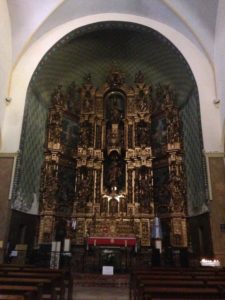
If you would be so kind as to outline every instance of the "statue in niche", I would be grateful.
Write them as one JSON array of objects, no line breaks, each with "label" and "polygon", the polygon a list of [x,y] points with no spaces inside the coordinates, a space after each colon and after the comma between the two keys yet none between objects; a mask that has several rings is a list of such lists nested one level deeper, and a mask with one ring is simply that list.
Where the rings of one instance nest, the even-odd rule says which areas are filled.
[{"label": "statue in niche", "polygon": [[175,171],[171,172],[170,178],[168,186],[168,189],[170,193],[171,200],[170,207],[171,211],[174,211],[179,212],[183,211],[183,205],[185,193],[185,190],[182,178],[176,175]]},{"label": "statue in niche", "polygon": [[117,200],[113,197],[112,198],[109,202],[109,213],[112,215],[114,215],[118,213],[118,208],[119,204]]},{"label": "statue in niche", "polygon": [[126,201],[125,197],[120,197],[120,204],[119,202],[120,209],[120,213],[126,213],[127,212],[127,208]]},{"label": "statue in niche", "polygon": [[119,108],[118,103],[116,99],[114,99],[112,107],[111,118],[111,122],[114,123],[119,123],[122,118],[122,113],[120,109]]},{"label": "statue in niche", "polygon": [[140,206],[141,212],[146,213],[151,213],[151,208],[152,210],[150,203],[151,188],[147,180],[145,180],[141,187],[139,195],[140,199]]},{"label": "statue in niche", "polygon": [[112,124],[109,122],[108,121],[106,132],[107,130],[106,138],[107,136],[107,142],[108,146],[116,147],[120,146],[120,147],[124,145],[124,128],[123,123],[117,124]]},{"label": "statue in niche", "polygon": [[86,199],[83,194],[82,190],[78,190],[77,195],[76,207],[76,211],[79,212],[85,213],[86,205]]},{"label": "statue in niche", "polygon": [[159,204],[161,204],[168,205],[170,200],[169,201],[170,196],[170,192],[169,192],[167,184],[165,184],[163,185],[159,187],[158,186],[157,192],[155,196],[157,196]]},{"label": "statue in niche", "polygon": [[83,147],[88,147],[92,145],[93,143],[92,128],[92,124],[87,121],[85,121],[85,122],[81,124],[80,133],[79,145]]},{"label": "statue in niche", "polygon": [[106,96],[105,100],[106,102],[105,109],[106,119],[112,123],[110,124],[117,124],[119,123],[123,120],[124,116],[124,100],[125,102],[124,95],[121,93],[116,91],[112,91]]},{"label": "statue in niche", "polygon": [[169,171],[168,167],[166,166],[158,169],[155,169],[154,178],[154,198],[157,203],[157,206],[162,205],[164,205],[168,207],[170,202],[170,193],[168,189]]},{"label": "statue in niche", "polygon": [[138,111],[143,113],[144,112],[149,112],[149,107],[147,98],[148,94],[148,92],[143,90],[140,90],[139,93],[139,95],[137,99],[136,98],[137,108]]},{"label": "statue in niche", "polygon": [[111,187],[118,186],[118,179],[121,174],[120,166],[118,161],[116,160],[112,160],[111,164],[110,165],[109,182],[109,184]]},{"label": "statue in niche", "polygon": [[134,102],[133,98],[128,98],[128,100],[127,109],[128,113],[134,113],[135,109],[135,100]]},{"label": "statue in niche", "polygon": [[142,212],[150,213],[151,208],[150,204],[151,200],[151,193],[152,187],[151,182],[152,184],[152,179],[151,175],[148,174],[148,169],[144,167],[142,167],[138,172],[137,183],[136,183],[138,187],[138,197]]},{"label": "statue in niche", "polygon": [[[60,142],[64,145],[72,148],[76,146],[77,145],[78,135],[78,127],[76,123],[65,117],[64,117],[62,121],[62,131],[61,138]],[[68,150],[67,148],[66,150]]]},{"label": "statue in niche", "polygon": [[124,163],[119,154],[115,151],[112,152],[111,152],[110,156],[106,158],[105,162],[105,166],[104,170],[105,174],[105,183],[104,181],[105,186],[108,190],[108,192],[111,192],[115,186],[119,192],[123,188],[124,182],[124,174],[125,176],[124,169]]},{"label": "statue in niche", "polygon": [[146,146],[150,145],[150,135],[149,124],[148,124],[144,122],[139,122],[138,126],[137,127],[137,139],[138,145],[142,146]]},{"label": "statue in niche", "polygon": [[60,112],[56,111],[55,110],[53,114],[52,112],[51,119],[51,124],[57,125],[56,126],[60,124],[61,119],[61,115]]},{"label": "statue in niche", "polygon": [[88,135],[87,128],[83,127],[81,127],[80,132],[80,139],[79,144],[82,146],[87,146],[88,142]]},{"label": "statue in niche", "polygon": [[107,126],[107,139],[108,145],[113,146],[117,146],[118,144],[118,127],[112,127],[111,124],[108,123]]},{"label": "statue in niche", "polygon": [[88,89],[85,93],[85,96],[83,100],[83,108],[84,112],[86,112],[87,113],[92,111],[93,109],[93,99],[91,97],[91,93]]},{"label": "statue in niche", "polygon": [[180,138],[179,135],[179,131],[178,124],[176,123],[170,123],[168,127],[168,142],[171,143],[179,142]]},{"label": "statue in niche", "polygon": [[73,170],[64,169],[62,168],[59,173],[59,183],[60,183],[58,191],[56,195],[58,199],[59,204],[62,205],[64,205],[63,204],[69,208],[69,206],[71,202],[74,197],[74,177]]},{"label": "statue in niche", "polygon": [[58,193],[57,191],[57,196],[58,200],[62,203],[63,202],[66,204],[68,204],[69,200],[69,194],[66,186],[62,185],[59,188]]},{"label": "statue in niche", "polygon": [[59,126],[54,127],[56,128],[50,127],[49,131],[50,135],[49,140],[54,143],[59,143],[60,141],[61,136],[62,132],[62,128]]},{"label": "statue in niche", "polygon": [[100,209],[102,214],[103,212],[105,215],[108,211],[108,202],[107,197],[102,197]]},{"label": "statue in niche", "polygon": [[85,207],[87,202],[92,201],[93,182],[93,174],[91,170],[89,172],[86,169],[81,171],[81,174],[77,190],[77,197],[79,205],[80,206]]}]

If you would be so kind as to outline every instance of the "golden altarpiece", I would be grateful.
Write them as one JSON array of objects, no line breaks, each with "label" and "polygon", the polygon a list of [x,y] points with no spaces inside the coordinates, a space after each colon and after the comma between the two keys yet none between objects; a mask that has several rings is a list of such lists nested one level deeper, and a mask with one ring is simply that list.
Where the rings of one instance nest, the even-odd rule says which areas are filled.
[{"label": "golden altarpiece", "polygon": [[163,242],[165,246],[179,247],[187,247],[186,202],[186,195],[181,124],[178,109],[175,105],[173,92],[170,87],[159,85],[154,88],[145,82],[142,72],[138,72],[134,77],[134,82],[132,86],[126,85],[123,73],[113,69],[108,76],[104,84],[100,88],[95,87],[90,74],[85,76],[82,87],[77,87],[74,82],[66,88],[59,86],[52,95],[47,124],[44,159],[42,171],[40,210],[39,244],[48,243],[57,239],[70,238],[73,245],[85,245],[88,238],[109,238],[111,242],[117,238],[125,240],[125,247],[129,238],[134,239],[142,247],[151,246],[151,235],[153,220],[156,215],[161,218],[163,233]]}]

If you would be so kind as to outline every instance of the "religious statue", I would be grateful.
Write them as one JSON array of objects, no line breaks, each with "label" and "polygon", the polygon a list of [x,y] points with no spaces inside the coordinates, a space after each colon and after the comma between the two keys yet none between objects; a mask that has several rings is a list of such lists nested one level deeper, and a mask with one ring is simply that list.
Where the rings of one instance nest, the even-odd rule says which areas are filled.
[{"label": "religious statue", "polygon": [[112,160],[112,162],[110,164],[108,177],[108,181],[109,185],[112,189],[112,187],[117,187],[118,185],[119,180],[119,176],[121,176],[121,170],[120,165],[118,160]]},{"label": "religious statue", "polygon": [[118,201],[114,198],[116,197],[112,197],[111,201],[110,199],[109,202],[109,213],[112,215],[114,215],[118,213],[118,205],[119,207]]},{"label": "religious statue", "polygon": [[85,94],[85,97],[83,101],[83,106],[84,112],[88,112],[87,113],[93,110],[93,101],[91,97],[91,94],[89,90],[87,90]]},{"label": "religious statue", "polygon": [[183,211],[183,203],[185,192],[182,179],[179,176],[178,177],[174,171],[170,173],[171,174],[169,182],[168,188],[170,192],[171,201],[170,206],[171,210],[174,211],[178,212],[179,211]]},{"label": "religious statue", "polygon": [[113,99],[112,108],[111,116],[110,119],[112,123],[119,123],[122,118],[122,113],[118,105],[118,101],[117,99]]}]

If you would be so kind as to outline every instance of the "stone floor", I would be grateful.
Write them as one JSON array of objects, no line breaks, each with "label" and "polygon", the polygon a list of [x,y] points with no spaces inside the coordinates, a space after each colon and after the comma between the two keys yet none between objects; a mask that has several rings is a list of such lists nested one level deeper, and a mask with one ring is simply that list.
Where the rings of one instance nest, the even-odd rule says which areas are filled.
[{"label": "stone floor", "polygon": [[73,300],[128,300],[129,298],[129,291],[127,287],[102,287],[74,286]]},{"label": "stone floor", "polygon": [[128,274],[108,276],[104,276],[100,274],[77,273],[72,277],[74,277],[73,300],[129,300],[129,276]]}]

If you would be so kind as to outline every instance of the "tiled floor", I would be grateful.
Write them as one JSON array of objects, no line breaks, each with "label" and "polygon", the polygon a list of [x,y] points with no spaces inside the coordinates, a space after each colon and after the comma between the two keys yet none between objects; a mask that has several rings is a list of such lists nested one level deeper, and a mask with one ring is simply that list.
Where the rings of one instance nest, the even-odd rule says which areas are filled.
[{"label": "tiled floor", "polygon": [[129,300],[129,274],[118,274],[105,276],[101,274],[89,273],[73,273],[74,282],[73,295],[73,300]]},{"label": "tiled floor", "polygon": [[84,286],[82,287],[78,286],[74,286],[73,300],[128,300],[129,298],[129,292],[128,288],[122,287],[90,287]]}]

